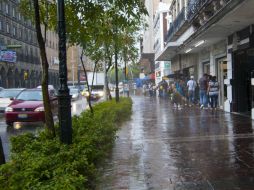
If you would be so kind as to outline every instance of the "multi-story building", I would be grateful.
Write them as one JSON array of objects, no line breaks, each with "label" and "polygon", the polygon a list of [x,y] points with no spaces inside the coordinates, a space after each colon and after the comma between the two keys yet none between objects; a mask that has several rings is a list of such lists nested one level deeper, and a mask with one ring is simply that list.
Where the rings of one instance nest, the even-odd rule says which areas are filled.
[{"label": "multi-story building", "polygon": [[167,20],[167,14],[170,0],[156,0],[148,1],[148,0],[144,2],[149,14],[145,19],[148,25],[143,34],[141,38],[141,60],[140,58],[141,71],[144,75],[141,76],[149,76],[145,78],[155,79],[156,84],[161,80],[163,76],[169,74],[170,66],[170,62],[155,62],[154,58],[155,54],[157,54],[159,50],[163,49],[164,45],[164,34],[168,25]]},{"label": "multi-story building", "polygon": [[[158,2],[156,10],[154,14],[153,26],[154,30],[154,47],[153,49],[155,54],[155,58],[164,48],[166,43],[166,33],[170,25],[171,21],[171,19],[169,13],[169,6],[171,1],[166,2],[168,3],[162,2]],[[157,86],[164,76],[168,76],[171,72],[171,62],[169,61],[155,61],[155,82]]]},{"label": "multi-story building", "polygon": [[154,41],[153,35],[154,37],[153,30],[153,16],[152,16],[154,12],[154,1],[149,0],[145,0],[144,3],[146,8],[148,12],[148,16],[145,17],[146,22],[148,25],[147,29],[146,27],[145,29],[141,35],[140,40],[140,62],[139,60],[140,66],[140,77],[141,79],[148,78],[153,72],[154,74],[154,53],[153,49]]},{"label": "multi-story building", "polygon": [[190,75],[194,75],[196,79],[200,78],[204,73],[217,76],[220,86],[219,102],[221,109],[230,112],[236,112],[254,116],[253,102],[254,66],[252,63],[254,46],[253,40],[254,32],[254,12],[252,11],[254,7],[254,0],[174,0],[170,9],[173,19],[173,26],[169,28],[167,44],[163,51],[155,58],[158,60],[171,60],[173,73],[180,73],[187,77]]},{"label": "multi-story building", "polygon": [[[74,84],[81,81],[85,81],[86,80],[80,57],[81,57],[82,53],[82,48],[79,46],[69,46],[67,50],[67,64],[68,78],[69,84]],[[84,54],[82,59],[87,72],[93,72],[94,68],[94,63],[86,56]]]},{"label": "multi-story building", "polygon": [[[9,54],[5,51],[1,51],[1,56],[12,58],[10,59],[1,59],[0,64],[0,85],[6,88],[15,87],[35,87],[40,84],[41,79],[42,71],[40,63],[40,52],[38,46],[35,28],[31,21],[24,18],[21,14],[18,9],[18,5],[19,1],[13,0],[0,0],[0,42],[1,50],[9,50]],[[56,86],[58,82],[57,77],[58,73],[58,69],[54,66],[50,67],[50,83]],[[50,37],[47,42],[47,51],[51,53],[52,49],[57,51],[58,43]],[[52,60],[55,59],[53,62],[49,61],[51,63],[57,63],[55,52]]]}]

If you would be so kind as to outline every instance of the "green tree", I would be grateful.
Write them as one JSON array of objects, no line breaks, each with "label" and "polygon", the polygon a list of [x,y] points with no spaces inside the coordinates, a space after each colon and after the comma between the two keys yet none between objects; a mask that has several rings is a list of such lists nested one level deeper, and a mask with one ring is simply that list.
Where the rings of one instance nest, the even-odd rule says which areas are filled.
[{"label": "green tree", "polygon": [[[83,49],[86,55],[88,56],[97,63],[102,62],[107,62],[107,72],[111,68],[112,64],[113,51],[116,46],[120,53],[125,45],[122,41],[123,31],[132,31],[132,35],[140,27],[143,21],[142,16],[147,13],[144,4],[139,0],[103,0],[99,1],[81,0],[65,0],[66,30],[68,43],[72,45],[80,45]],[[44,105],[45,107],[46,125],[53,135],[54,134],[53,119],[47,92],[48,78],[48,63],[46,58],[45,45],[45,38],[43,41],[40,25],[43,24],[46,28],[56,30],[57,26],[57,16],[56,5],[57,1],[41,0],[21,0],[20,9],[25,16],[35,21],[38,41],[41,53],[43,76],[42,84]],[[130,30],[130,25],[133,30]],[[33,11],[26,11],[33,9]]]},{"label": "green tree", "polygon": [[48,9],[47,4],[43,1],[34,0],[32,1],[22,1],[20,5],[22,5],[20,7],[22,11],[25,16],[33,21],[34,21],[36,30],[38,44],[39,44],[40,53],[42,69],[42,87],[43,101],[45,113],[45,124],[51,137],[55,137],[55,131],[53,118],[53,114],[52,114],[50,102],[48,88],[48,75],[49,77],[48,70],[49,66],[46,53],[45,45],[46,39],[43,39],[41,27],[41,23],[45,23],[45,31],[47,25],[45,20],[41,20],[41,16],[45,18],[46,9]]}]

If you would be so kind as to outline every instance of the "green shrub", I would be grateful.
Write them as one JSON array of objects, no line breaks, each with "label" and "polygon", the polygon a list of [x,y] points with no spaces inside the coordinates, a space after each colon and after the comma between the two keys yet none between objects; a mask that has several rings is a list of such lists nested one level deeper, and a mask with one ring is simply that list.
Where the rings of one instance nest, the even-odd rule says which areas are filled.
[{"label": "green shrub", "polygon": [[96,178],[99,164],[103,161],[112,148],[115,138],[115,134],[117,130],[117,126],[130,117],[132,104],[131,99],[127,98],[121,98],[118,104],[114,100],[100,103],[94,106],[94,113],[93,115],[88,111],[83,112],[79,117],[75,116],[72,121],[73,129],[73,145],[65,145],[60,143],[59,136],[53,139],[49,139],[45,131],[36,135],[29,133],[18,136],[11,139],[12,146],[11,155],[11,160],[0,167],[0,189],[11,189],[15,190],[26,189],[54,190],[63,189],[92,189]]}]

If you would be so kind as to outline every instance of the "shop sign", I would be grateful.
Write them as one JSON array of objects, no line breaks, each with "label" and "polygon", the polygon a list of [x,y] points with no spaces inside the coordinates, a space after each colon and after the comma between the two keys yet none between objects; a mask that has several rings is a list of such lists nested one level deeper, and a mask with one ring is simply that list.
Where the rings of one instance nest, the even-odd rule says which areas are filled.
[{"label": "shop sign", "polygon": [[16,57],[17,59],[16,52],[14,51],[7,50],[3,50],[1,51],[0,52],[0,61],[5,62],[9,62],[16,63]]}]

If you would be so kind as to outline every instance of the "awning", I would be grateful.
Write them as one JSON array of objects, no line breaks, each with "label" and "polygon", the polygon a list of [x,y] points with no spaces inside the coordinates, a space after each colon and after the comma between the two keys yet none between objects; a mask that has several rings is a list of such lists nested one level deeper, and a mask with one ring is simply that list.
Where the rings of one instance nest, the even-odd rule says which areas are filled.
[{"label": "awning", "polygon": [[169,61],[176,55],[176,51],[178,47],[183,43],[181,42],[175,41],[177,42],[169,42],[167,45],[158,57],[155,58],[156,61]]},{"label": "awning", "polygon": [[172,74],[167,75],[168,78],[178,78],[184,75],[180,73],[174,73]]}]

